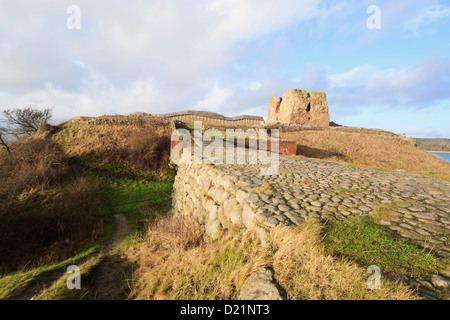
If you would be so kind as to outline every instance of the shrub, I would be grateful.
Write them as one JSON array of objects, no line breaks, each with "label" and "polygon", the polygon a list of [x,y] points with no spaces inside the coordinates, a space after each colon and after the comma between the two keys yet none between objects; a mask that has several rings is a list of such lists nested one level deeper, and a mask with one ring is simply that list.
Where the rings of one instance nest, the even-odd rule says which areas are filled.
[{"label": "shrub", "polygon": [[30,139],[19,140],[11,146],[11,154],[0,154],[0,196],[3,200],[0,204],[0,216],[10,204],[19,198],[21,194],[37,191],[41,191],[65,179],[69,168],[64,154],[58,145],[46,139],[38,138],[28,138]]},{"label": "shrub", "polygon": [[150,129],[146,128],[132,134],[128,139],[128,144],[123,151],[122,158],[128,162],[134,169],[147,171],[150,170],[166,170],[169,168],[170,154],[170,143],[171,145],[170,137],[166,135],[159,135]]},{"label": "shrub", "polygon": [[66,258],[79,249],[82,244],[100,235],[103,218],[101,211],[101,200],[97,185],[92,180],[80,179],[67,185],[69,168],[66,157],[57,144],[43,138],[32,137],[17,141],[12,145],[10,154],[2,153],[0,159],[0,273],[12,271],[25,265],[34,266]]},{"label": "shrub", "polygon": [[47,194],[43,194],[23,200],[10,211],[0,216],[0,266],[0,273],[16,270],[24,265],[31,267],[59,261],[67,258],[76,253],[82,245],[101,236],[104,216],[101,212],[101,200],[97,184],[87,179],[79,179],[70,184],[62,192]]}]

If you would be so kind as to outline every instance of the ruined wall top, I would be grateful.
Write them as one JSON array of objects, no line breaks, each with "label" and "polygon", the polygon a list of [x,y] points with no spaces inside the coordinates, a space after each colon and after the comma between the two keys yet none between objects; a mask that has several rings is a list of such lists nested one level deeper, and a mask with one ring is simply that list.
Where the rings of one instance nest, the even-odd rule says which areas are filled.
[{"label": "ruined wall top", "polygon": [[326,96],[324,92],[307,91],[298,89],[290,89],[285,91],[282,97],[273,97],[269,99],[268,123],[304,124],[312,124],[324,126],[329,126],[330,119]]},{"label": "ruined wall top", "polygon": [[149,114],[142,112],[135,112],[124,115],[129,116],[153,116],[165,118],[170,118],[174,117],[192,115],[213,119],[232,121],[243,120],[256,120],[264,122],[264,118],[258,116],[244,115],[237,116],[233,117],[227,117],[217,113],[213,112],[204,111],[190,110],[180,111],[171,113],[161,114]]}]

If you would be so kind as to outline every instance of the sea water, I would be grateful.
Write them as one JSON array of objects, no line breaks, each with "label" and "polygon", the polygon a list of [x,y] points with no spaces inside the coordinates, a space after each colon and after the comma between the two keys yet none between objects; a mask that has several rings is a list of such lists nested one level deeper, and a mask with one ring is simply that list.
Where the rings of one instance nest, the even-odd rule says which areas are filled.
[{"label": "sea water", "polygon": [[450,153],[449,153],[433,152],[432,153],[440,158],[445,160],[449,162],[450,162]]}]

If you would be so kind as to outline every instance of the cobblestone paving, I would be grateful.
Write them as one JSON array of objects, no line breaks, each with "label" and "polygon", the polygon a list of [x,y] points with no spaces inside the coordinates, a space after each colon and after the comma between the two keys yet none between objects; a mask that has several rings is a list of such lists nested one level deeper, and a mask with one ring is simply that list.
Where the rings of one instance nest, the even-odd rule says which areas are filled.
[{"label": "cobblestone paving", "polygon": [[378,207],[385,206],[391,209],[389,214],[378,222],[380,226],[411,240],[426,248],[433,248],[438,255],[450,257],[449,237],[450,233],[450,182],[399,172],[382,171],[350,166],[343,164],[289,156],[281,156],[278,174],[264,176],[260,174],[261,165],[218,165],[217,168],[233,178],[235,184],[250,194],[249,200],[258,220],[259,225],[270,228],[282,223],[287,225],[303,223],[306,217],[322,220],[342,220],[375,213]]}]

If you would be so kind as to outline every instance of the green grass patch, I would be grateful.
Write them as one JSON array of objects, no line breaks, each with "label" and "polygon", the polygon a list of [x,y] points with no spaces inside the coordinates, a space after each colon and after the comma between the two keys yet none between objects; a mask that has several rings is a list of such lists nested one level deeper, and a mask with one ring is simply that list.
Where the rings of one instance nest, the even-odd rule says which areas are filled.
[{"label": "green grass patch", "polygon": [[150,170],[146,171],[134,170],[116,162],[104,163],[98,162],[90,153],[85,155],[74,155],[70,157],[72,161],[80,163],[84,169],[88,169],[91,175],[101,177],[110,176],[112,179],[117,178],[121,178],[133,180],[142,180],[173,183],[176,175],[176,171],[173,167],[170,171],[159,170]]},{"label": "green grass patch", "polygon": [[366,216],[351,220],[331,222],[326,228],[325,246],[327,254],[334,256],[340,257],[354,261],[363,266],[377,265],[384,272],[394,271],[394,272],[410,276],[419,276],[432,274],[440,271],[448,262],[443,259],[437,258],[421,249],[419,246],[412,242],[379,229],[375,224],[371,218]]},{"label": "green grass patch", "polygon": [[34,300],[81,300],[89,298],[90,291],[89,290],[89,279],[92,278],[92,273],[95,268],[99,265],[104,258],[104,255],[97,255],[95,256],[79,266],[80,270],[81,288],[79,289],[69,289],[67,286],[67,281],[72,274],[68,273],[65,274],[48,288],[44,289],[39,295],[34,298]]},{"label": "green grass patch", "polygon": [[72,257],[60,262],[45,266],[29,269],[24,268],[16,272],[0,275],[0,299],[5,298],[12,293],[15,289],[36,277],[44,273],[52,271],[62,267],[71,265],[84,258],[99,251],[111,236],[115,227],[115,221],[112,216],[110,208],[104,204],[101,209],[103,213],[107,216],[108,221],[103,228],[103,236],[94,243],[88,244],[81,248],[79,253]]},{"label": "green grass patch", "polygon": [[341,188],[337,188],[338,191],[342,193],[350,193],[355,194],[361,192],[358,190],[353,189]]},{"label": "green grass patch", "polygon": [[398,205],[394,203],[393,204],[380,206],[375,209],[375,213],[371,215],[372,220],[377,224],[382,220],[388,221],[392,221],[395,217],[396,215],[391,212],[394,211],[398,209]]},{"label": "green grass patch", "polygon": [[[217,242],[203,243],[202,249],[189,250],[181,253],[187,257],[178,256],[179,264],[173,264],[176,260],[169,260],[165,262],[166,266],[157,269],[149,282],[152,292],[164,292],[169,299],[182,300],[206,300],[237,299],[241,288],[247,277],[253,263],[261,263],[263,260],[268,261],[270,255],[268,251],[261,248],[259,242],[250,239],[240,242],[237,233],[232,236],[226,236]],[[193,254],[196,258],[197,262],[190,262],[189,254]]]},{"label": "green grass patch", "polygon": [[43,267],[33,269],[25,271],[20,271],[1,276],[0,279],[0,300],[5,298],[12,293],[15,289],[31,280],[36,277],[46,272],[50,272],[65,266],[69,266],[77,262],[76,261],[96,252],[101,248],[100,242],[96,244],[81,252],[77,255],[66,260],[55,264]]},{"label": "green grass patch", "polygon": [[351,167],[356,167],[363,168],[380,171],[387,172],[399,172],[407,174],[414,174],[436,179],[447,181],[450,181],[450,176],[446,175],[436,174],[428,172],[416,172],[400,171],[393,169],[391,169],[380,167],[369,166],[361,165],[353,163],[344,163],[347,165]]},{"label": "green grass patch", "polygon": [[[112,213],[117,212],[125,215],[129,224],[129,232],[121,246],[125,248],[136,245],[147,228],[148,224],[158,217],[166,214],[171,209],[171,196],[173,185],[173,175],[169,172],[165,178],[159,175],[160,181],[150,181],[145,179],[137,180],[130,178],[123,178],[113,175],[104,175],[95,170],[89,169],[86,174],[93,176],[100,180],[100,191],[106,200],[106,205]],[[115,166],[115,172],[132,172],[134,177],[135,172],[128,169]]]},{"label": "green grass patch", "polygon": [[440,175],[435,174],[431,173],[423,173],[418,172],[420,173],[413,173],[416,174],[431,178],[436,179],[444,180],[445,181],[450,182],[450,176]]},{"label": "green grass patch", "polygon": [[[247,262],[246,255],[249,253],[240,248],[228,248],[212,256],[209,260],[205,262],[204,268],[196,270],[197,271],[191,274],[186,274],[176,291],[175,295],[175,299],[180,300],[214,300],[219,296],[220,292],[219,288],[226,288],[231,296],[236,296],[238,291],[231,277],[232,272]],[[193,286],[197,290],[192,290]]]},{"label": "green grass patch", "polygon": [[354,163],[348,162],[346,162],[346,166],[347,165],[351,167],[367,168],[368,169],[380,171],[389,172],[395,172],[395,170],[382,167],[370,166],[362,165]]}]

